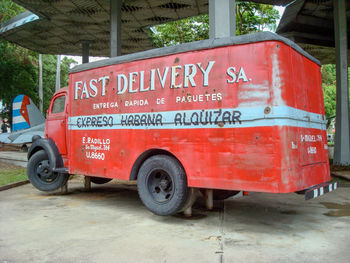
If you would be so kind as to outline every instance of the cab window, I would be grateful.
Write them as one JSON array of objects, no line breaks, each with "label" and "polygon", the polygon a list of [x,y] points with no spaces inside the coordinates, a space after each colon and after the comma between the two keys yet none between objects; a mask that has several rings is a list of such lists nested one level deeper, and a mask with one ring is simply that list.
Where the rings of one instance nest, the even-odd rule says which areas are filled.
[{"label": "cab window", "polygon": [[57,97],[54,101],[52,106],[51,113],[60,113],[64,112],[65,106],[65,96],[63,95],[64,96]]}]

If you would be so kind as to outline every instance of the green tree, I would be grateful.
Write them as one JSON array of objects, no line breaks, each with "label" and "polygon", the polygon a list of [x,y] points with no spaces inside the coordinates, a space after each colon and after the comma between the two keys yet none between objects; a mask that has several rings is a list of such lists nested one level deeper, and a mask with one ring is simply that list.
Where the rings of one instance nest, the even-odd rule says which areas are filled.
[{"label": "green tree", "polygon": [[[55,91],[56,79],[56,73],[57,55],[42,55],[43,67],[43,109],[45,113],[49,106],[52,97]],[[68,77],[69,69],[71,64],[76,64],[77,62],[72,59],[69,59],[65,56],[61,61],[60,82],[62,87],[68,86],[68,82],[69,78]]]},{"label": "green tree", "polygon": [[78,64],[76,60],[67,57],[63,57],[63,58],[61,61],[61,73],[60,78],[61,88],[63,87],[67,87],[69,83],[69,74],[70,68],[74,65]]},{"label": "green tree", "polygon": [[24,8],[16,4],[11,0],[1,0],[0,3],[0,24],[19,14],[20,13],[25,11]]},{"label": "green tree", "polygon": [[[19,94],[25,94],[31,97],[34,102],[38,102],[37,92],[35,90],[35,85],[37,77],[36,67],[34,66],[36,62],[35,57],[35,53],[15,45],[11,44],[6,41],[0,41],[0,99],[4,107],[1,112],[1,116],[11,120],[10,116],[11,112],[11,107],[13,99]],[[9,0],[2,0],[0,3],[0,25],[12,17],[24,11],[24,9],[13,2]]]},{"label": "green tree", "polygon": [[[324,99],[325,109],[326,115],[328,118],[336,115],[336,66],[333,64],[322,65],[322,84]],[[349,84],[349,100],[350,98],[350,82]],[[349,81],[350,79],[350,71],[348,68],[349,76]],[[350,113],[350,106],[349,108],[349,115]]]},{"label": "green tree", "polygon": [[247,2],[242,2],[238,1],[236,4],[236,26],[237,30],[236,34],[239,35],[262,31],[265,29],[274,30],[276,29],[276,22],[279,17],[279,12],[273,6],[269,5],[260,4]]},{"label": "green tree", "polygon": [[327,118],[334,116],[336,113],[336,72],[335,65],[329,64],[327,65],[323,65],[321,69],[322,75],[322,85],[324,100],[325,107],[325,111]]},{"label": "green tree", "polygon": [[326,85],[335,85],[336,83],[336,68],[334,64],[326,64],[328,65],[323,65],[321,69],[322,75],[322,83]]},{"label": "green tree", "polygon": [[336,87],[333,83],[333,85],[326,85],[324,82],[322,85],[324,99],[325,111],[327,118],[334,116],[335,116],[336,112]]},{"label": "green tree", "polygon": [[[155,26],[152,29],[152,36],[155,46],[159,47],[168,46],[205,39],[209,39],[209,16],[206,14],[171,22]],[[272,30],[276,28],[276,22],[279,17],[278,11],[272,6],[268,5],[244,2],[237,1],[236,4],[236,34],[239,35],[261,31],[267,28],[268,29]]]},{"label": "green tree", "polygon": [[[38,89],[38,53],[26,49],[8,42],[0,40],[0,97],[3,107],[0,113],[2,117],[12,121],[11,114],[12,102],[15,97],[20,94],[24,94],[30,97],[37,106],[39,104]],[[49,105],[50,100],[55,90],[56,66],[57,57],[53,55],[43,55],[43,91],[44,95],[43,102],[43,109],[45,113]],[[24,11],[24,9],[9,0],[0,0],[0,24],[20,13]],[[61,86],[68,86],[68,75],[70,64],[76,63],[73,59],[63,58],[61,65]]]},{"label": "green tree", "polygon": [[170,22],[153,27],[153,32],[152,37],[155,45],[158,47],[170,46],[178,44],[200,40],[207,39],[209,35],[209,19],[208,15],[199,15],[201,16],[191,17],[186,19]]},{"label": "green tree", "polygon": [[[14,97],[20,94],[25,94],[32,98],[34,102],[38,102],[37,92],[35,89],[37,77],[37,71],[35,66],[32,65],[36,61],[32,61],[32,57],[24,50],[19,50],[23,52],[19,52],[17,47],[6,42],[0,43],[0,97],[5,108],[3,113],[9,118],[9,114]],[[21,56],[20,53],[21,53],[26,56]]]}]

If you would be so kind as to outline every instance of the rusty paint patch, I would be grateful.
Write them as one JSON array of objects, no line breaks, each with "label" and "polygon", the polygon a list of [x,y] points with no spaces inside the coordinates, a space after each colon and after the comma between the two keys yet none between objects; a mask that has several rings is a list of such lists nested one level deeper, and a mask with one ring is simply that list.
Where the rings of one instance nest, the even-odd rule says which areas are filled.
[{"label": "rusty paint patch", "polygon": [[219,122],[218,125],[218,126],[222,128],[223,126],[224,128],[224,123],[223,122]]},{"label": "rusty paint patch", "polygon": [[264,114],[268,114],[271,113],[271,108],[270,107],[266,107],[264,110]]}]

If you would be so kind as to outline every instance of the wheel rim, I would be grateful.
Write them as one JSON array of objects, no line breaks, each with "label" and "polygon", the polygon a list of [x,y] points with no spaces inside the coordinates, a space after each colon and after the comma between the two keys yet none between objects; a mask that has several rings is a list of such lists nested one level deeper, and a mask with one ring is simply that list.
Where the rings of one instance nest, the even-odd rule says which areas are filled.
[{"label": "wheel rim", "polygon": [[53,181],[57,178],[57,174],[53,173],[50,169],[49,161],[47,160],[41,160],[36,167],[36,173],[38,177],[42,182],[49,183]]},{"label": "wheel rim", "polygon": [[163,203],[170,201],[174,193],[174,190],[173,181],[171,177],[166,171],[162,170],[155,170],[151,172],[147,178],[147,187],[148,191],[151,196],[156,202]]}]

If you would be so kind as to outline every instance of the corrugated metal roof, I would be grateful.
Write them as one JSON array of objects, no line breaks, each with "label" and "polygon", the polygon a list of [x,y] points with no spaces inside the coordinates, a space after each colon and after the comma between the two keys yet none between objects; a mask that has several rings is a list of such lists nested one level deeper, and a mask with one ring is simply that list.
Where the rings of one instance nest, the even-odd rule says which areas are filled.
[{"label": "corrugated metal roof", "polygon": [[[17,3],[32,12],[33,14],[28,13],[27,19],[34,14],[41,18],[29,23],[18,24],[18,17],[14,23],[15,27],[7,28],[3,27],[3,32],[0,32],[0,37],[41,53],[62,54],[81,55],[81,41],[91,41],[90,50],[90,55],[95,56],[109,56],[110,34],[110,0],[18,0],[13,1]],[[124,0],[122,7],[122,54],[132,53],[153,48],[151,40],[149,36],[150,32],[149,27],[154,25],[202,14],[208,13],[208,0]],[[255,2],[279,5],[284,5],[292,1],[272,0],[254,0]]]},{"label": "corrugated metal roof", "polygon": [[[286,7],[286,8],[276,32],[298,43],[312,55],[319,59],[323,64],[328,63],[335,63],[335,56],[334,49],[335,45],[334,34],[334,27],[333,4],[333,0],[297,0]],[[350,20],[349,16],[350,8],[350,1],[346,2],[347,15],[348,17],[347,22],[348,38],[350,35]],[[348,42],[349,46],[350,49],[350,42]]]},{"label": "corrugated metal roof", "polygon": [[[335,48],[333,47],[329,47],[321,46],[317,45],[305,44],[300,43],[299,45],[307,52],[311,55],[317,58],[323,64],[335,64],[336,62]],[[348,61],[350,61],[350,52],[348,49]]]},{"label": "corrugated metal roof", "polygon": [[[294,1],[295,0],[249,0],[249,2],[254,2],[263,4],[276,5],[281,6],[285,6]],[[246,0],[242,0],[244,1]]]}]

